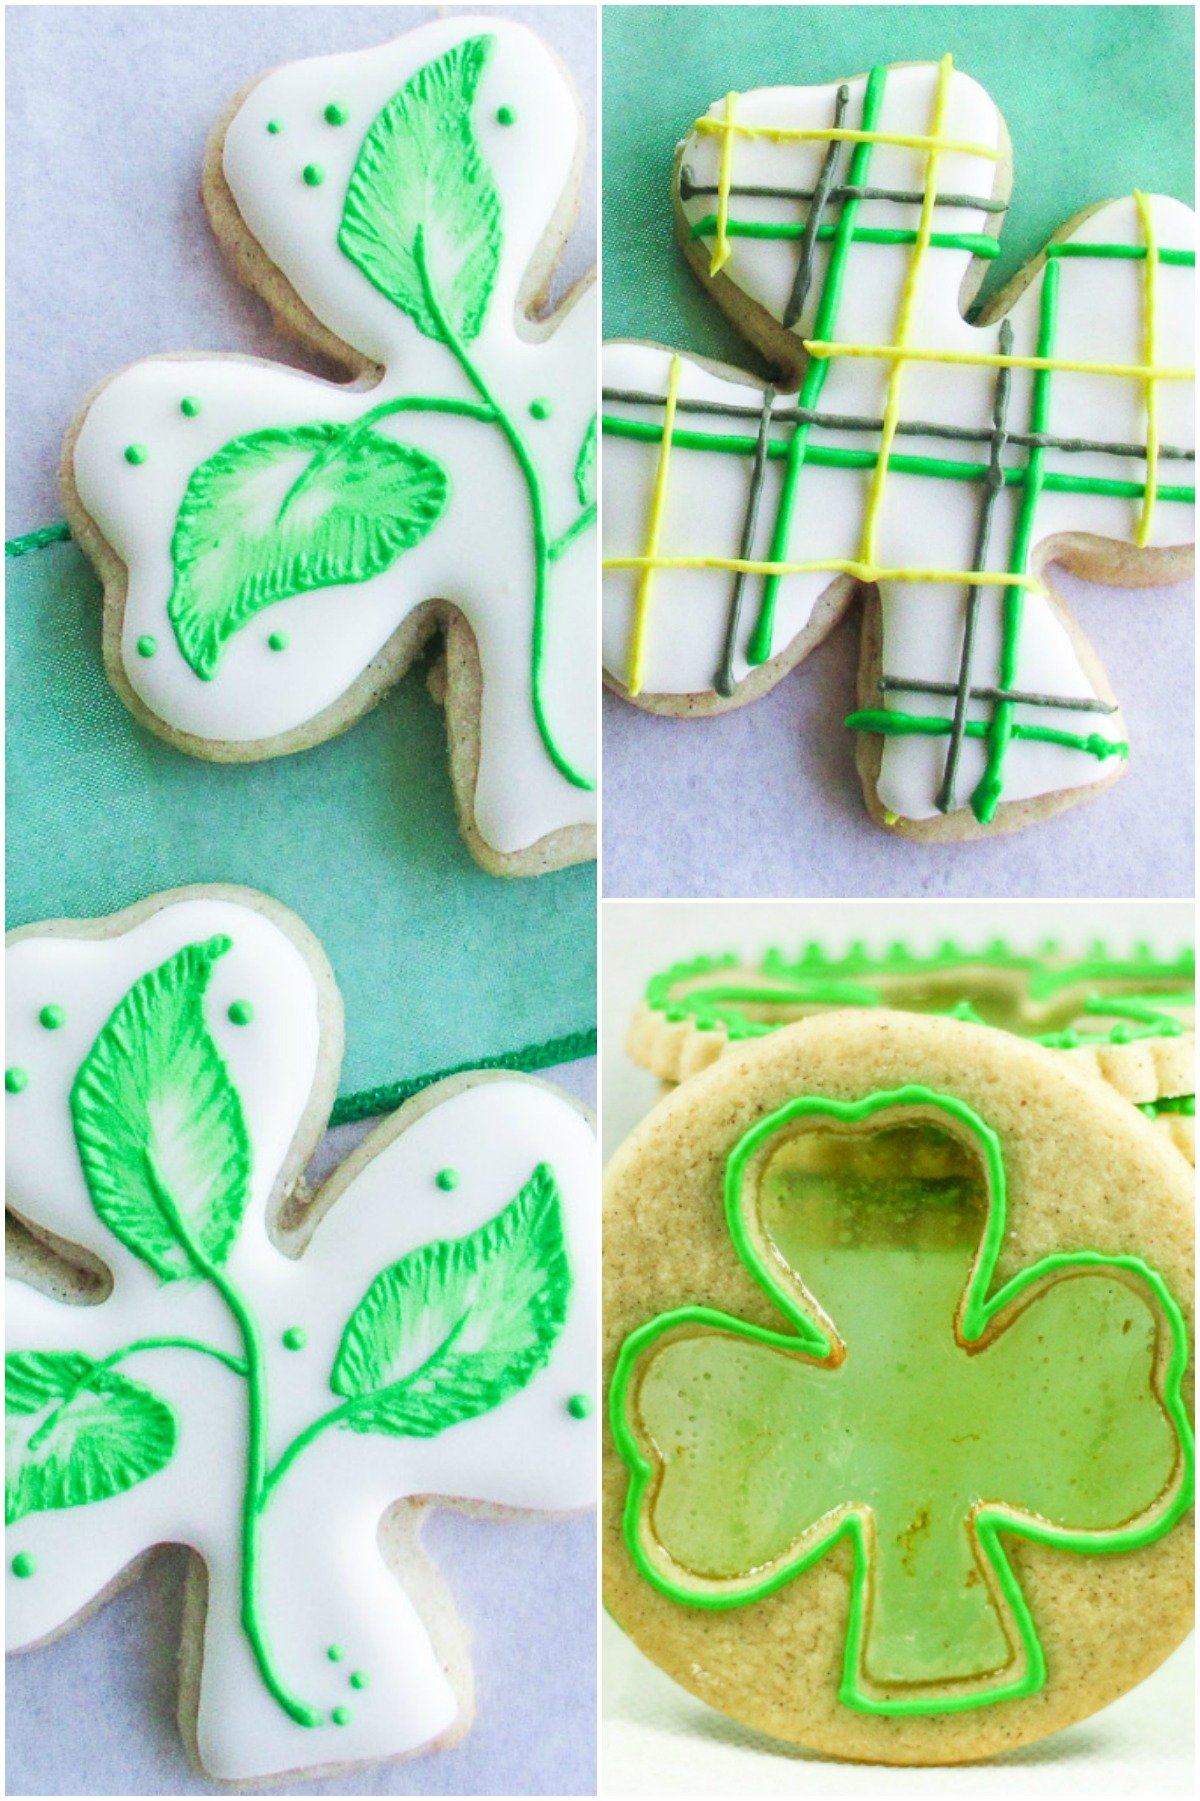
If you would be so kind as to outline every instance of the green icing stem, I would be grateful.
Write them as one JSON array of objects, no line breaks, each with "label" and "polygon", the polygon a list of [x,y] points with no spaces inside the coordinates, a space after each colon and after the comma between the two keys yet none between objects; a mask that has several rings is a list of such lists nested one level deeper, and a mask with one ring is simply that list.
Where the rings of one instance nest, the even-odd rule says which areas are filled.
[{"label": "green icing stem", "polygon": [[[835,229],[813,331],[815,340],[833,340],[847,263],[860,202],[856,194],[845,200]],[[776,520],[767,561],[786,562],[797,489],[809,446],[809,424],[800,424],[791,437],[779,492]],[[747,662],[753,666],[770,660],[774,618],[780,577],[772,575],[765,579],[759,613],[747,647]],[[861,128],[864,132],[874,131],[882,101],[887,71],[882,65],[871,69],[864,94]],[[815,411],[832,359],[809,359],[798,403],[801,408]],[[873,146],[868,142],[855,144],[847,185],[858,189],[865,185]]]},{"label": "green icing stem", "polygon": [[275,1670],[261,1609],[260,1578],[262,1516],[268,1500],[267,1467],[268,1427],[266,1393],[266,1357],[262,1334],[252,1308],[226,1273],[204,1251],[157,1170],[152,1152],[147,1148],[146,1163],[158,1205],[197,1270],[220,1293],[238,1328],[244,1349],[248,1426],[242,1513],[241,1622],[266,1688],[292,1719],[305,1728],[322,1725],[322,1713],[292,1693]]},{"label": "green icing stem", "polygon": [[517,427],[490,390],[444,310],[433,284],[422,227],[416,233],[414,255],[422,285],[425,302],[442,338],[508,443],[527,486],[531,516],[535,571],[531,658],[532,702],[536,725],[543,745],[553,765],[570,784],[585,791],[593,789],[595,784],[571,765],[553,738],[546,714],[543,687],[545,655],[546,608],[548,603],[549,569],[556,552],[547,532],[545,499],[539,472]]},{"label": "green icing stem", "polygon": [[[766,240],[801,240],[807,229],[806,222],[779,223],[730,220],[726,224],[726,236]],[[931,247],[967,251],[980,258],[993,259],[1001,253],[998,239],[984,234],[934,232],[928,240]],[[915,231],[898,228],[860,227],[851,233],[851,242],[885,245],[915,245],[917,235]],[[716,214],[708,214],[691,226],[692,238],[715,235],[717,227]],[[838,232],[837,224],[824,224],[817,227],[816,240],[833,240]]]},{"label": "green icing stem", "polygon": [[[1187,1359],[1186,1329],[1181,1310],[1158,1272],[1137,1257],[1089,1252],[1053,1254],[1017,1274],[988,1298],[1006,1231],[1006,1181],[998,1135],[963,1101],[914,1084],[846,1104],[815,1097],[798,1097],[757,1123],[737,1142],[726,1164],[724,1191],[726,1221],[737,1257],[789,1325],[786,1332],[758,1326],[700,1305],[667,1311],[633,1332],[621,1347],[610,1393],[611,1422],[617,1446],[631,1473],[622,1526],[637,1571],[655,1588],[683,1605],[715,1611],[753,1604],[803,1573],[843,1539],[853,1547],[853,1573],[839,1697],[845,1706],[876,1715],[955,1713],[1037,1693],[1046,1684],[1046,1662],[1033,1617],[1003,1546],[1001,1533],[1079,1553],[1118,1553],[1138,1550],[1164,1535],[1189,1506],[1194,1486],[1194,1443],[1181,1395]],[[916,1579],[922,1616],[948,1607],[964,1643],[952,1637],[951,1650],[960,1649],[967,1677],[989,1674],[1014,1662],[996,1663],[995,1621],[989,1645],[986,1628],[971,1641],[970,1625],[983,1617],[966,1603],[967,1574],[957,1608],[952,1594],[947,1599],[945,1571],[936,1555],[931,1568],[921,1536],[938,1530],[926,1511],[913,1521],[907,1533],[887,1535],[896,1522],[875,1518],[877,1503],[867,1507],[852,1494],[843,1495],[843,1507],[815,1517],[831,1522],[826,1537],[768,1568],[745,1542],[735,1551],[737,1589],[727,1569],[704,1577],[675,1562],[666,1570],[647,1552],[645,1539],[654,1537],[654,1505],[663,1501],[663,1484],[632,1423],[631,1390],[639,1364],[650,1372],[660,1339],[688,1332],[684,1345],[735,1343],[744,1359],[760,1348],[787,1354],[794,1374],[802,1363],[825,1364],[824,1381],[844,1379],[856,1352],[853,1335],[844,1346],[831,1339],[798,1297],[796,1281],[786,1285],[780,1271],[790,1266],[783,1247],[765,1233],[766,1221],[747,1217],[766,1183],[765,1166],[748,1180],[749,1165],[772,1137],[801,1122],[825,1122],[836,1135],[893,1111],[919,1109],[926,1126],[932,1111],[954,1127],[972,1143],[986,1179],[984,1224],[978,1257],[970,1264],[955,1336],[961,1351],[973,1346],[995,1359],[1003,1345],[1015,1342],[1027,1311],[1072,1286],[1053,1279],[1109,1273],[1127,1286],[1147,1290],[1170,1341],[1170,1354],[1157,1398],[1177,1441],[1170,1473],[1155,1502],[1116,1527],[1055,1525],[1030,1504],[1022,1516],[983,1498],[971,1506],[970,1517],[980,1555],[990,1566],[1018,1635],[1023,1655],[1016,1675],[984,1691],[880,1696],[866,1691],[862,1682],[866,1637],[877,1630],[873,1609],[882,1607],[879,1623],[885,1648],[901,1659],[911,1655],[911,1634],[902,1632],[909,1615],[888,1611],[887,1585],[880,1591],[880,1577]],[[963,1251],[966,1241],[955,1227],[965,1219],[961,1189],[938,1197],[938,1185],[917,1179],[907,1200],[886,1188],[886,1178],[876,1183],[903,1217],[889,1242],[898,1251],[908,1230],[919,1234],[912,1248],[925,1251],[925,1259],[882,1257],[881,1270],[901,1281],[921,1263],[918,1286],[950,1330],[946,1296],[936,1299],[943,1252]],[[843,1278],[834,1318],[852,1311],[856,1285]],[[829,1283],[844,1237],[838,1234],[826,1247],[835,1259],[815,1257]],[[863,1195],[852,1183],[845,1195],[847,1225],[854,1224],[853,1206],[862,1206]],[[927,1374],[919,1360],[915,1370],[904,1364],[894,1374],[919,1385]],[[798,1222],[802,1240],[807,1208],[778,1219],[785,1231],[790,1217]],[[855,1480],[840,1467],[853,1446],[836,1458],[838,1480]],[[889,1669],[883,1684],[904,1687],[904,1677]],[[1073,1380],[1091,1380],[1089,1358]],[[941,1462],[928,1479],[933,1488],[946,1469]],[[946,1668],[926,1676],[928,1682],[946,1681]],[[764,1455],[756,1411],[755,1451]],[[681,1518],[694,1530],[695,1509]],[[804,1429],[792,1408],[793,1431]],[[897,1301],[902,1319],[907,1288]],[[723,1482],[736,1476],[721,1465]],[[952,1542],[938,1537],[935,1552]],[[1014,1305],[1024,1295],[1030,1296],[1022,1310]],[[721,1412],[719,1391],[710,1404]],[[808,1451],[807,1460],[816,1471],[818,1461]],[[994,1324],[998,1329],[990,1344],[986,1337]],[[1138,1445],[1148,1446],[1143,1425]],[[887,1562],[899,1547],[900,1562]],[[680,1433],[695,1432],[695,1420]],[[815,1300],[821,1301],[819,1271]]]},{"label": "green icing stem", "polygon": [[[944,479],[981,482],[988,476],[989,464],[933,456],[892,453],[888,465],[891,472]],[[1147,485],[1143,483],[1045,470],[1041,479],[1042,491],[1075,492],[1134,499],[1144,497]],[[757,448],[757,438],[729,433],[710,433],[678,428],[672,432],[672,448],[753,456]],[[809,444],[805,459],[815,466],[873,469],[878,459],[874,451]],[[657,423],[607,415],[602,418],[602,431],[607,435],[652,442],[661,441],[662,427]],[[1156,483],[1156,499],[1195,504],[1195,485]],[[1000,472],[1006,487],[1024,487],[1028,481],[1028,470],[1024,467],[1006,467]],[[764,451],[769,459],[788,459],[793,440],[769,439]]]}]

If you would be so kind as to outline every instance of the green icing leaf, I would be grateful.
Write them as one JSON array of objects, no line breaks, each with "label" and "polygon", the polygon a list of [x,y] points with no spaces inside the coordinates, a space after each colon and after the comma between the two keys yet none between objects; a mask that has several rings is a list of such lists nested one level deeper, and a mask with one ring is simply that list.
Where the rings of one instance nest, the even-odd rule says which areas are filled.
[{"label": "green icing leaf", "polygon": [[342,251],[386,298],[407,314],[426,337],[443,338],[428,300],[416,251],[421,237],[432,285],[451,329],[466,343],[475,339],[481,330],[499,266],[502,243],[501,210],[497,189],[475,140],[469,111],[494,42],[489,35],[465,40],[417,72],[380,112],[364,140],[348,189],[338,242]]},{"label": "green icing leaf", "polygon": [[491,1410],[524,1387],[547,1361],[566,1317],[570,1283],[559,1192],[549,1167],[541,1164],[513,1202],[476,1232],[462,1239],[434,1241],[400,1260],[376,1277],[345,1328],[331,1377],[331,1388],[354,1403],[343,1422],[355,1431],[426,1437]]},{"label": "green icing leaf", "polygon": [[184,948],[136,982],[113,1011],[78,1072],[69,1098],[77,1146],[94,1210],[116,1237],[165,1281],[200,1274],[191,1245],[216,1266],[225,1263],[250,1196],[251,1146],[240,1098],[204,1018],[203,1000],[215,961],[231,947],[229,938],[216,937]]},{"label": "green icing leaf", "polygon": [[585,507],[596,502],[596,475],[597,419],[594,413],[586,431],[575,466],[574,476],[580,505]]},{"label": "green icing leaf", "polygon": [[78,1352],[17,1352],[6,1356],[6,1525],[29,1514],[87,1504],[121,1494],[164,1468],[174,1453],[178,1426],[171,1406],[145,1386],[120,1375]]},{"label": "green icing leaf", "polygon": [[268,429],[235,439],[194,470],[180,505],[171,547],[175,578],[167,609],[182,655],[196,674],[206,681],[214,676],[225,642],[266,607],[316,589],[370,580],[390,567],[401,553],[420,542],[442,515],[450,491],[447,473],[428,455],[370,430],[322,423],[290,429]]}]

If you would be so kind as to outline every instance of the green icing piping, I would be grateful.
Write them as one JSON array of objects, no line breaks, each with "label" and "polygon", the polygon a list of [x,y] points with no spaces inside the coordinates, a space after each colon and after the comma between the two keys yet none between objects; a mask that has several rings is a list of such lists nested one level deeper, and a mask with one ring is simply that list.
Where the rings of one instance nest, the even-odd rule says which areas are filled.
[{"label": "green icing piping", "polygon": [[[1172,959],[1157,959],[1146,945],[1137,945],[1128,957],[1112,957],[1103,944],[1094,944],[1088,955],[1050,968],[1045,960],[1061,956],[1060,947],[1051,941],[1033,953],[1018,952],[999,939],[976,951],[969,951],[948,940],[932,954],[915,954],[898,942],[882,955],[874,955],[859,941],[841,956],[830,956],[819,943],[809,943],[796,959],[770,949],[748,979],[744,961],[735,952],[683,961],[651,977],[645,991],[645,1003],[672,1023],[689,1021],[700,1031],[723,1030],[732,1042],[768,1035],[788,1022],[750,1020],[742,1009],[747,1005],[811,1006],[820,1009],[848,1006],[904,1005],[871,986],[871,979],[952,975],[958,971],[1000,970],[1025,974],[1028,999],[1043,1003],[1070,986],[1106,982],[1174,983],[1187,990],[1172,994],[1087,996],[1079,1010],[1115,1019],[1109,1029],[1092,1032],[1075,1028],[1022,1035],[1053,1049],[1116,1045],[1150,1038],[1182,1036],[1185,1027],[1168,1009],[1193,1002],[1194,952],[1186,949]],[[740,979],[676,995],[678,984],[735,969]],[[946,1015],[989,1024],[965,999],[946,1009]],[[758,987],[752,974],[791,986]]]}]

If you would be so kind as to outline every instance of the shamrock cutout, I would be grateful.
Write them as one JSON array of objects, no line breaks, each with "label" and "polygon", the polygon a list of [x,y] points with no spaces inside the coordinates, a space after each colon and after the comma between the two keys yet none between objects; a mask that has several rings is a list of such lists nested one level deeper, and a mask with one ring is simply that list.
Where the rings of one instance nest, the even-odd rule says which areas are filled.
[{"label": "shamrock cutout", "polygon": [[[196,1551],[187,1627],[204,1646],[198,1693],[184,1692],[184,1729],[213,1777],[238,1781],[414,1751],[460,1737],[471,1677],[461,1630],[416,1541],[428,1499],[556,1513],[589,1505],[594,1492],[587,1396],[595,1352],[591,1291],[593,1143],[585,1118],[562,1095],[520,1077],[485,1077],[432,1089],[373,1133],[302,1212],[292,1191],[329,1110],[340,1056],[340,1018],[329,966],[300,924],[260,897],[230,889],[180,892],[89,929],[31,928],[8,951],[9,1207],[26,1228],[18,1279],[8,1281],[6,1513],[10,1644],[32,1647],[66,1627],[152,1545],[178,1542]],[[46,1245],[83,1271],[107,1273],[79,1306]]]},{"label": "shamrock cutout", "polygon": [[689,259],[739,329],[780,371],[777,387],[648,343],[612,343],[605,349],[605,667],[615,688],[647,709],[709,715],[764,694],[829,632],[861,587],[867,591],[857,709],[852,715],[868,807],[881,822],[919,837],[957,836],[1029,823],[1019,804],[1054,796],[1054,811],[1117,779],[1127,753],[1124,725],[1090,648],[1042,578],[1051,556],[1085,574],[1134,586],[1170,576],[1193,528],[1191,368],[1194,218],[1178,201],[1139,193],[1073,220],[979,325],[964,319],[1007,205],[1006,137],[991,98],[944,62],[884,69],[828,88],[768,88],[726,97],[695,123],[677,158],[677,220]]},{"label": "shamrock cutout", "polygon": [[1006,1229],[1003,1149],[996,1135],[965,1103],[914,1085],[849,1104],[801,1097],[758,1122],[735,1147],[725,1172],[728,1227],[739,1257],[787,1321],[787,1331],[751,1325],[703,1306],[676,1309],[637,1329],[623,1345],[610,1394],[615,1437],[630,1470],[625,1535],[643,1576],[678,1602],[707,1609],[749,1605],[800,1575],[843,1538],[854,1546],[854,1572],[840,1698],[846,1706],[880,1714],[952,1712],[1038,1692],[1047,1676],[1035,1622],[1003,1543],[1007,1534],[1082,1553],[1134,1550],[1166,1533],[1191,1502],[1193,1445],[1179,1390],[1188,1347],[1181,1311],[1158,1274],[1134,1256],[1052,1255],[990,1292]]},{"label": "shamrock cutout", "polygon": [[591,283],[580,284],[554,316],[537,319],[570,218],[582,134],[575,96],[555,57],[523,26],[441,20],[375,50],[294,64],[269,74],[245,95],[210,146],[203,191],[215,227],[241,275],[267,298],[284,327],[357,377],[343,387],[282,367],[230,357],[158,357],[124,370],[92,397],[65,455],[66,497],[74,531],[106,582],[105,657],[111,680],[138,718],[184,750],[218,760],[247,761],[303,749],[344,729],[382,698],[436,629],[447,633],[447,710],[458,811],[473,855],[497,873],[533,873],[592,855],[594,728],[595,312]]}]

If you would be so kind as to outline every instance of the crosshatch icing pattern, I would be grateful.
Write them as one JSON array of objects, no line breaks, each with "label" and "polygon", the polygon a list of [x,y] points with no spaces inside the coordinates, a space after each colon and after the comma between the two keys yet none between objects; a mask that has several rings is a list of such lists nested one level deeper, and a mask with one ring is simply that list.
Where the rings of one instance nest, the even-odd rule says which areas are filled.
[{"label": "crosshatch icing pattern", "polygon": [[691,240],[707,250],[708,268],[795,337],[799,392],[742,381],[659,346],[618,342],[605,348],[605,667],[643,705],[690,693],[733,703],[744,680],[807,632],[814,643],[841,610],[816,605],[838,577],[880,588],[883,634],[877,689],[846,723],[883,739],[878,791],[887,819],[930,820],[966,807],[986,826],[1002,804],[1096,783],[1129,753],[1119,706],[1099,685],[1079,634],[1042,585],[1038,547],[1063,532],[1161,550],[1191,543],[1194,500],[1191,339],[1195,220],[1179,201],[1141,193],[1097,207],[1055,242],[1002,318],[981,328],[961,316],[983,262],[997,255],[1007,146],[998,109],[946,56],[940,64],[882,68],[834,86],[731,93],[697,121],[678,158],[679,198]]}]

